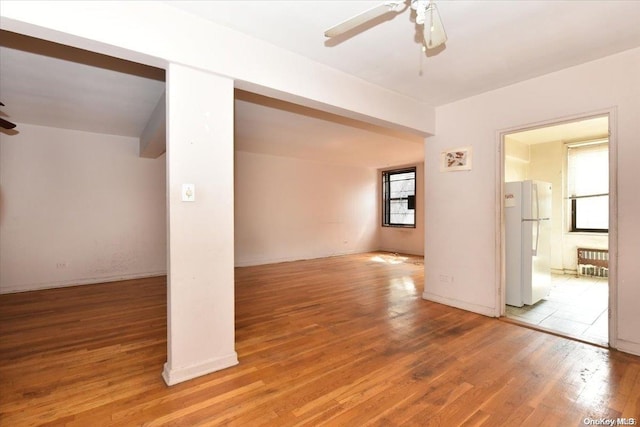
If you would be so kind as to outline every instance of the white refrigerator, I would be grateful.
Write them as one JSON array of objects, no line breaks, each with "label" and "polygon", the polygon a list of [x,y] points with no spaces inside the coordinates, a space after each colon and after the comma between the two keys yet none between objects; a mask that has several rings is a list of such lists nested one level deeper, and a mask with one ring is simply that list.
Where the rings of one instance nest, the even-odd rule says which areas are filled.
[{"label": "white refrigerator", "polygon": [[550,236],[551,202],[552,187],[550,183],[533,180],[505,183],[505,215],[506,271],[506,305],[521,307],[525,304],[532,305],[549,295],[551,287],[550,260],[551,241]]}]

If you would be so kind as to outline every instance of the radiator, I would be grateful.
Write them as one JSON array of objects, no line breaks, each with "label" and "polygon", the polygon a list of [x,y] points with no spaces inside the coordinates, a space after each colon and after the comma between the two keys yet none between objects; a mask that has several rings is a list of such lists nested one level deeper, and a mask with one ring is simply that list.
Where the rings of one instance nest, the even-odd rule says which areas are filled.
[{"label": "radiator", "polygon": [[577,269],[578,275],[598,277],[608,277],[609,259],[608,249],[577,248],[577,256],[578,264]]}]

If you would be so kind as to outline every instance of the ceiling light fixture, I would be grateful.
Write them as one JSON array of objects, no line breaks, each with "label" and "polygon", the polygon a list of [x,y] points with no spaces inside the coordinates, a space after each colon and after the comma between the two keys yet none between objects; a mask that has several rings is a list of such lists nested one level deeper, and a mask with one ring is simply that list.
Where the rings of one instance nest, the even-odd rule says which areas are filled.
[{"label": "ceiling light fixture", "polygon": [[326,37],[335,37],[362,25],[374,19],[389,13],[393,13],[398,14],[406,10],[408,5],[416,12],[416,24],[423,25],[423,45],[424,49],[433,49],[443,44],[448,40],[437,8],[434,0],[397,0],[395,1],[386,1],[379,5],[363,12],[329,29],[324,33]]},{"label": "ceiling light fixture", "polygon": [[[12,129],[16,127],[16,124],[15,124],[4,119],[0,117],[0,128],[7,129]],[[0,101],[0,106],[4,106],[6,105],[1,102]]]},{"label": "ceiling light fixture", "polygon": [[416,23],[423,26],[423,43],[426,49],[432,49],[444,44],[447,40],[447,36],[436,5],[434,0],[411,0],[411,8],[416,11]]}]

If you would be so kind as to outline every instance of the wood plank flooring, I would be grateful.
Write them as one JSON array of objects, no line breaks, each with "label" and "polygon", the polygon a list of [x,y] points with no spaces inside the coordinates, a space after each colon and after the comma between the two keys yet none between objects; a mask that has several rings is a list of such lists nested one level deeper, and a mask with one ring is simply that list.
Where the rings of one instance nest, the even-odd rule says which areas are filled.
[{"label": "wood plank flooring", "polygon": [[79,426],[194,425],[265,426],[440,426],[461,425],[494,426],[583,426],[583,419],[633,417],[640,423],[640,358],[566,339],[422,300],[423,267],[421,258],[371,253],[236,269],[236,344],[240,365],[167,388],[160,376],[166,357],[166,279],[155,278],[6,295],[0,295],[0,426],[57,425]]}]

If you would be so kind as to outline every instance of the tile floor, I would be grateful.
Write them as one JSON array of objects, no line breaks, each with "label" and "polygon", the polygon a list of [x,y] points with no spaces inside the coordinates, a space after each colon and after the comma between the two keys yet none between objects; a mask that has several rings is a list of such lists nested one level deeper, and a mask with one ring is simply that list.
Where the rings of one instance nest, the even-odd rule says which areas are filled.
[{"label": "tile floor", "polygon": [[571,275],[552,275],[552,288],[548,297],[531,306],[515,307],[506,305],[506,317],[514,320],[548,329],[560,334],[573,337],[600,345],[608,345],[608,283],[606,278],[578,277]]}]

